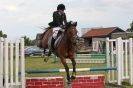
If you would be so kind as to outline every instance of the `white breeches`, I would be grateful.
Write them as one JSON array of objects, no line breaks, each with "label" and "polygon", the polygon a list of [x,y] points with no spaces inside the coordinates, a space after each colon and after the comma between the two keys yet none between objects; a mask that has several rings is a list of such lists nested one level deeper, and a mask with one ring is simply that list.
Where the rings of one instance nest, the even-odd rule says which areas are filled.
[{"label": "white breeches", "polygon": [[56,27],[54,28],[53,29],[53,38],[56,39],[59,29],[60,30],[62,29],[60,27]]}]

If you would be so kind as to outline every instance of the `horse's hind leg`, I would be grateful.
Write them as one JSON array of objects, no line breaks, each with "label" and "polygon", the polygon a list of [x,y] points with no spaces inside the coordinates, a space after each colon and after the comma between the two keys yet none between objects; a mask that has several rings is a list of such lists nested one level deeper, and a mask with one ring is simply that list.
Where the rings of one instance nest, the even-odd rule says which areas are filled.
[{"label": "horse's hind leg", "polygon": [[68,82],[66,83],[70,84],[71,82],[71,80],[69,72],[69,68],[66,62],[66,59],[65,58],[61,58],[61,61],[64,66],[65,70],[66,70],[67,80]]},{"label": "horse's hind leg", "polygon": [[44,53],[43,51],[44,55],[44,62],[47,62],[49,57],[48,56],[47,54],[46,56],[46,49],[44,47]]},{"label": "horse's hind leg", "polygon": [[73,70],[71,78],[72,80],[76,78],[76,64],[75,59],[71,59],[73,67]]}]

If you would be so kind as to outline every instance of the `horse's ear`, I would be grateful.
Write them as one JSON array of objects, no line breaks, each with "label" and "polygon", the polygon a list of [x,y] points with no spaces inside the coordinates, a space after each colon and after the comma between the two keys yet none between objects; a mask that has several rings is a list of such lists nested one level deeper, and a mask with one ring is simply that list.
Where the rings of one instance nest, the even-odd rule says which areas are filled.
[{"label": "horse's ear", "polygon": [[66,25],[66,28],[69,28],[71,25],[76,27],[77,26],[77,22],[70,21],[70,23],[69,21]]},{"label": "horse's ear", "polygon": [[73,25],[73,21],[69,21],[71,22],[68,24]]},{"label": "horse's ear", "polygon": [[77,26],[77,22],[70,21],[70,25]]},{"label": "horse's ear", "polygon": [[66,23],[66,28],[69,28],[71,24],[71,21]]},{"label": "horse's ear", "polygon": [[77,22],[74,22],[74,26],[77,26]]}]

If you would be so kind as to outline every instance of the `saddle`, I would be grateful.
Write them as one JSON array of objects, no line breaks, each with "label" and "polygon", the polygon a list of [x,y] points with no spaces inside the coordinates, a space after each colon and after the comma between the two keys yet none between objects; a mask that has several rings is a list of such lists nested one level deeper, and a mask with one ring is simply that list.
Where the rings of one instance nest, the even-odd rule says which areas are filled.
[{"label": "saddle", "polygon": [[54,47],[55,49],[58,48],[58,47],[62,40],[64,35],[64,33],[63,33],[61,34],[60,34],[57,38],[54,43]]},{"label": "saddle", "polygon": [[60,33],[58,34],[56,39],[53,39],[52,36],[49,40],[49,43],[48,43],[51,47],[52,51],[54,51],[57,47],[58,49],[58,47],[62,40],[63,39],[64,33]]}]

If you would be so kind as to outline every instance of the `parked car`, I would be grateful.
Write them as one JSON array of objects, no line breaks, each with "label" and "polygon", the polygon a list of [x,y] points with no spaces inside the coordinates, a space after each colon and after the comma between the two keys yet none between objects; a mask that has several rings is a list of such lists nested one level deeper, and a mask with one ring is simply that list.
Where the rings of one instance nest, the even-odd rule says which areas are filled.
[{"label": "parked car", "polygon": [[43,56],[43,50],[38,47],[34,46],[35,47],[28,47],[26,48],[24,54],[25,52],[25,56]]}]

